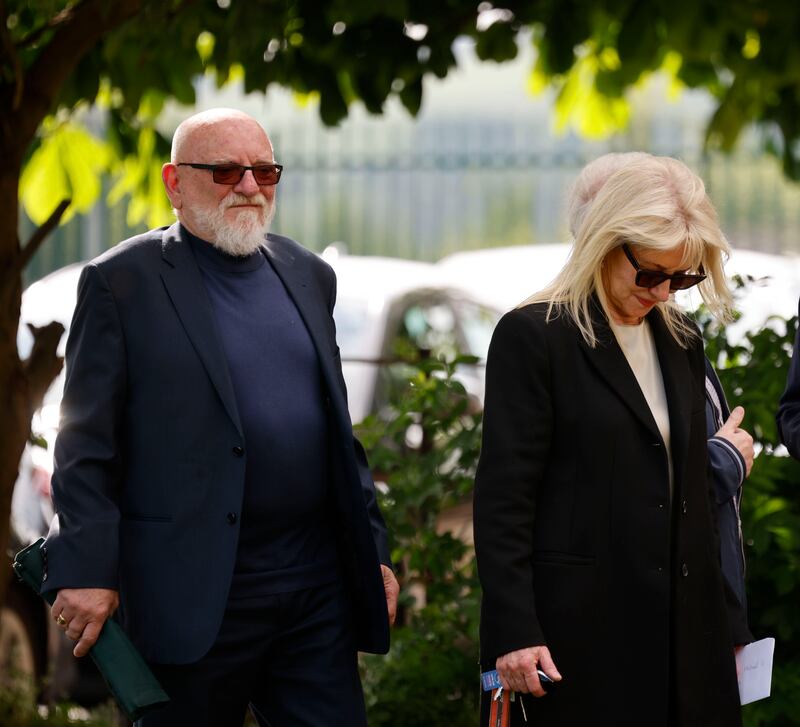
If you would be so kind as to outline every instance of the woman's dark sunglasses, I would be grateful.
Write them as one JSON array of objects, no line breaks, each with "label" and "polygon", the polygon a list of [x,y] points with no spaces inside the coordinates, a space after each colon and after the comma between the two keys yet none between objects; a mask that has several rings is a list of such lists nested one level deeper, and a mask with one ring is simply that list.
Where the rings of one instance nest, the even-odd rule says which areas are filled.
[{"label": "woman's dark sunglasses", "polygon": [[670,280],[670,290],[673,291],[691,288],[707,278],[701,265],[697,274],[679,273],[670,274],[660,271],[642,269],[626,243],[622,243],[622,250],[636,271],[635,284],[640,287],[649,289],[660,285],[666,280]]},{"label": "woman's dark sunglasses", "polygon": [[177,163],[177,166],[187,166],[197,169],[211,170],[213,181],[218,184],[234,185],[239,183],[247,170],[252,171],[256,183],[260,185],[274,185],[279,182],[283,167],[279,164],[273,163],[248,166],[230,163],[218,164],[188,163]]}]

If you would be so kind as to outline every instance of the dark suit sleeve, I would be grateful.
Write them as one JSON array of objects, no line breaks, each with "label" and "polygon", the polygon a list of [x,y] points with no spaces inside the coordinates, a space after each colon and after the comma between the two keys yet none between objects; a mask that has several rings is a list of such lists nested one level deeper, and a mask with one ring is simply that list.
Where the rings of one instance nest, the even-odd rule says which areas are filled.
[{"label": "dark suit sleeve", "polygon": [[[365,451],[355,435],[353,441],[356,463],[360,482],[380,563],[393,568],[389,549],[386,525],[379,509],[374,482],[368,463]],[[328,312],[333,316],[337,292],[336,276],[332,269],[326,265],[327,270],[330,271],[329,279]],[[337,356],[336,363],[339,369],[339,379],[344,380],[341,368],[341,360]]]},{"label": "dark suit sleeve", "polygon": [[[728,440],[716,436],[717,429],[714,408],[707,392],[706,395],[706,413],[708,448],[708,452],[717,505],[721,505],[736,496],[745,478],[746,464],[742,455]],[[717,393],[723,420],[728,418],[730,411],[720,381],[709,360],[705,358],[705,371],[706,379]]]},{"label": "dark suit sleeve", "polygon": [[[721,499],[720,489],[728,486],[724,481],[731,472],[726,473],[717,460],[719,453],[717,449],[720,445],[718,439],[711,436],[715,430],[713,423],[713,414],[706,394],[706,431],[708,438],[708,499],[711,518],[714,552],[718,554],[720,565],[724,557],[738,557],[733,553],[726,553],[722,547],[719,526],[719,513],[718,502],[725,502],[728,498]],[[753,642],[753,637],[749,629],[746,608],[736,594],[725,576],[721,572],[721,577],[730,632],[734,646]],[[718,394],[722,408],[722,414],[726,419],[730,412],[720,382],[711,364],[702,352],[702,345],[699,341],[695,347],[698,359],[702,359],[703,380],[702,385],[705,391],[705,377],[708,377]],[[742,476],[740,483],[744,478],[744,462],[742,458]],[[721,441],[730,446],[726,439]],[[744,591],[744,582],[740,585]]]},{"label": "dark suit sleeve", "polygon": [[488,354],[482,448],[476,478],[474,498],[474,526],[476,555],[483,594],[481,620],[481,659],[486,662],[514,650],[545,643],[545,637],[537,620],[532,562],[534,520],[537,490],[541,484],[549,453],[552,430],[552,406],[548,355],[543,333],[544,321],[535,319],[524,309],[505,314],[495,330]]},{"label": "dark suit sleeve", "polygon": [[708,439],[708,451],[717,506],[721,505],[737,495],[738,491],[744,480],[745,468],[745,462],[740,452],[726,439],[714,436]]},{"label": "dark suit sleeve", "polygon": [[56,520],[47,541],[48,578],[43,586],[45,590],[66,587],[94,587],[117,588],[120,467],[121,453],[119,447],[121,420],[126,384],[126,365],[123,335],[112,293],[99,269],[90,263],[84,270],[79,281],[77,301],[67,344],[65,388],[61,406],[61,424],[54,451],[53,497],[56,511]]},{"label": "dark suit sleeve", "polygon": [[786,388],[780,400],[777,418],[778,429],[781,440],[795,459],[800,460],[800,327],[796,335],[787,380]]}]

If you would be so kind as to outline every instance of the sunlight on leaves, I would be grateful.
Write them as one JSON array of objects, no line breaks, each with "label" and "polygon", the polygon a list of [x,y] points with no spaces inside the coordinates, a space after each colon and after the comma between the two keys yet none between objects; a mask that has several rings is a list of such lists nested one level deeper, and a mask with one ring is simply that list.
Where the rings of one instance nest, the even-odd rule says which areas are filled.
[{"label": "sunlight on leaves", "polygon": [[198,36],[196,42],[196,48],[199,56],[205,65],[211,60],[215,44],[215,38],[213,34],[207,31],[202,31]]},{"label": "sunlight on leaves", "polygon": [[661,70],[670,78],[667,92],[667,96],[670,101],[676,101],[686,88],[686,85],[679,79],[678,75],[683,63],[683,59],[681,55],[674,51],[668,51],[665,55]]},{"label": "sunlight on leaves", "polygon": [[318,91],[313,91],[308,93],[294,92],[292,96],[294,103],[300,108],[307,108],[311,105],[319,103],[320,95]]},{"label": "sunlight on leaves", "polygon": [[760,36],[758,32],[754,30],[748,30],[745,35],[745,42],[742,48],[742,56],[749,60],[755,59],[759,55],[761,47]]},{"label": "sunlight on leaves", "polygon": [[91,135],[86,129],[71,121],[57,122],[53,119],[47,119],[42,126],[42,139],[39,147],[32,155],[21,176],[19,188],[20,199],[27,215],[36,224],[43,223],[62,199],[70,198],[73,202],[62,218],[62,224],[67,221],[77,212],[87,213],[101,194],[101,176],[110,166],[113,156],[110,146]]},{"label": "sunlight on leaves", "polygon": [[230,83],[235,84],[244,81],[245,75],[245,70],[243,66],[239,63],[235,63],[230,66],[228,76],[225,82],[226,84]]},{"label": "sunlight on leaves", "polygon": [[137,118],[142,122],[151,121],[155,121],[158,117],[163,109],[166,98],[165,93],[155,90],[151,90],[144,93],[141,99],[137,114]]},{"label": "sunlight on leaves", "polygon": [[614,70],[613,62],[619,63],[618,56],[606,53],[607,49],[598,54],[589,48],[576,62],[565,77],[555,105],[555,126],[558,133],[563,133],[570,127],[574,128],[583,136],[590,139],[603,139],[625,128],[630,118],[630,106],[625,98],[608,98],[595,89],[595,80],[599,70]]},{"label": "sunlight on leaves", "polygon": [[174,216],[163,188],[161,177],[162,160],[155,151],[155,130],[149,126],[140,130],[137,147],[137,153],[118,162],[113,169],[114,183],[108,195],[108,203],[112,206],[120,202],[124,196],[128,196],[127,223],[133,227],[144,221],[148,227],[157,227],[174,222]]}]

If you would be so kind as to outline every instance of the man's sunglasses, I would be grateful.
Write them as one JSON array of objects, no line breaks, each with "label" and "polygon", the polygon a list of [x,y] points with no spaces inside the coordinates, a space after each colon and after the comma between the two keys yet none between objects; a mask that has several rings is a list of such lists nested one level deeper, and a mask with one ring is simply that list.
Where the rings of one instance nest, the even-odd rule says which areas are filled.
[{"label": "man's sunglasses", "polygon": [[215,164],[191,163],[182,162],[176,166],[187,166],[197,169],[212,170],[212,180],[218,184],[233,185],[238,184],[248,170],[252,171],[256,183],[260,185],[274,185],[279,182],[283,168],[281,164],[271,163],[248,166],[231,163]]},{"label": "man's sunglasses", "polygon": [[670,280],[670,291],[688,289],[698,284],[707,277],[701,264],[698,274],[678,273],[669,274],[661,271],[648,270],[641,268],[631,251],[627,243],[622,243],[622,250],[636,271],[635,284],[640,287],[650,289],[658,286],[666,280]]}]

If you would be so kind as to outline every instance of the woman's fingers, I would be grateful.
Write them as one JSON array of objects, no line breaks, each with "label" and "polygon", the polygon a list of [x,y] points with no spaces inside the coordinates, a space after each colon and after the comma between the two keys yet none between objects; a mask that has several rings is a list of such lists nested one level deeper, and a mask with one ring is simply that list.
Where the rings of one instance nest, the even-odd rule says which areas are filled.
[{"label": "woman's fingers", "polygon": [[558,671],[546,646],[535,646],[511,652],[497,659],[496,666],[501,683],[505,689],[522,693],[530,693],[537,697],[545,696],[546,688],[542,685],[536,668],[540,668],[555,682],[560,681],[562,677]]}]

